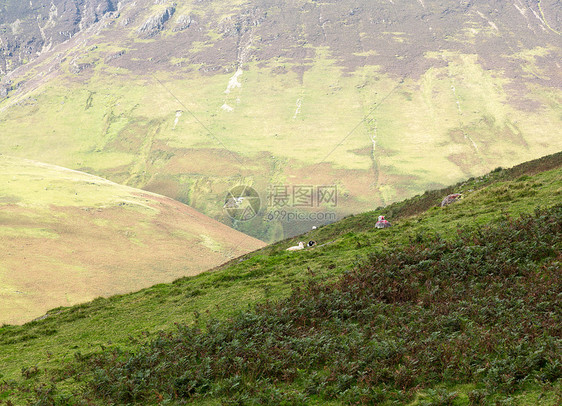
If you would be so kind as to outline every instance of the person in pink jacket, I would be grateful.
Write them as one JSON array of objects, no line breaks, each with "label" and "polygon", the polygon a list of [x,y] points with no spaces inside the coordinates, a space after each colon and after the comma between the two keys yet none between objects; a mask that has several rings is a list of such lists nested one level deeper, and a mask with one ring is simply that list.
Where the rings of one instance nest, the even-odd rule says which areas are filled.
[{"label": "person in pink jacket", "polygon": [[375,227],[380,229],[385,228],[391,227],[391,223],[384,218],[382,215],[378,217],[378,221],[376,222]]}]

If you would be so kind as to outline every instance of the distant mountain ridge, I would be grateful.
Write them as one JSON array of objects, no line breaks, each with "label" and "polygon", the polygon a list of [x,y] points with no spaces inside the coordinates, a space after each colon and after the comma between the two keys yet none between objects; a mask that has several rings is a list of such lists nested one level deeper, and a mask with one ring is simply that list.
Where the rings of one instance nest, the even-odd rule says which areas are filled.
[{"label": "distant mountain ridge", "polygon": [[[222,211],[224,197],[231,188],[245,183],[259,191],[265,203],[270,185],[336,185],[340,196],[335,212],[340,216],[387,204],[423,191],[560,150],[562,146],[560,109],[562,100],[561,49],[562,5],[556,0],[471,1],[415,0],[275,1],[271,0],[211,1],[62,2],[53,20],[58,32],[73,32],[69,40],[53,35],[53,47],[14,70],[24,59],[13,52],[0,87],[0,152],[45,161],[103,176],[112,180],[163,194],[188,204],[222,222],[270,242],[306,230],[313,222],[260,221],[269,213],[264,210],[254,222],[236,223]],[[22,8],[19,17],[13,2],[3,4],[10,17],[3,20],[3,32],[19,51],[26,40],[36,53],[46,42],[36,35],[13,34],[16,18],[37,29],[37,9]],[[294,211],[327,211],[326,207],[289,208]]]},{"label": "distant mountain ridge", "polygon": [[[149,38],[161,33],[177,33],[189,42],[203,38],[210,27],[221,35],[212,53],[182,49],[175,52],[164,47],[165,53],[196,56],[207,68],[202,71],[209,72],[230,68],[225,62],[238,64],[251,57],[266,64],[271,58],[287,57],[303,63],[314,54],[312,47],[328,46],[343,67],[350,70],[365,64],[384,66],[386,71],[410,75],[436,64],[429,59],[424,65],[418,56],[443,47],[462,52],[478,51],[484,62],[494,67],[512,51],[538,46],[543,41],[555,45],[562,30],[562,6],[559,1],[516,0],[512,2],[465,0],[459,2],[427,0],[409,1],[402,0],[390,1],[297,1],[253,0],[224,7],[230,12],[225,15],[217,12],[216,1],[192,1],[140,0],[135,2],[110,0],[37,0],[29,3],[9,0],[0,1],[0,73],[4,74],[99,22],[105,17],[119,22],[120,28],[133,29],[139,37]],[[449,39],[471,29],[477,43],[463,44],[459,42],[452,47]],[[163,57],[159,49],[143,47],[122,60],[130,60],[137,52]],[[557,67],[554,58],[543,58],[541,66]],[[242,55],[240,47],[252,41],[253,49]],[[407,38],[396,41],[387,28]],[[136,61],[131,67],[141,72],[145,66]],[[480,30],[489,31],[486,39],[477,37]],[[356,53],[373,51],[377,54],[360,56]],[[191,2],[192,8],[186,14],[181,11]],[[506,34],[498,38],[488,34],[495,32]],[[415,43],[405,40],[415,33]],[[369,35],[369,31],[387,35],[379,36]],[[506,66],[515,74],[513,63]],[[257,38],[248,38],[249,33]],[[161,41],[165,45],[171,41]]]}]

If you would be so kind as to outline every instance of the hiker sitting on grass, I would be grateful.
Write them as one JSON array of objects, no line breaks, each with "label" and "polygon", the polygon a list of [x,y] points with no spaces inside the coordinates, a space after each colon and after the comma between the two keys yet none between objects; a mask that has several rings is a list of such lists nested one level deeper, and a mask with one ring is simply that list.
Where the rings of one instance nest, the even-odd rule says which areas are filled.
[{"label": "hiker sitting on grass", "polygon": [[378,217],[378,221],[376,222],[375,227],[380,229],[385,228],[391,227],[391,223],[386,220],[384,216],[383,217],[382,215]]}]

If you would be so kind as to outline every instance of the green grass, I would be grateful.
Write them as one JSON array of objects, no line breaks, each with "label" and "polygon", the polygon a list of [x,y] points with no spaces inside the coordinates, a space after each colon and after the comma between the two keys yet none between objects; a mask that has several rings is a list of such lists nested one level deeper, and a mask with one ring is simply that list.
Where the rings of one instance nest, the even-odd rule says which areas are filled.
[{"label": "green grass", "polygon": [[[17,405],[32,395],[19,391],[12,393],[13,382],[30,387],[46,381],[51,374],[77,355],[86,356],[99,353],[103,348],[110,349],[134,350],[139,343],[155,337],[158,331],[173,331],[176,323],[201,326],[211,319],[226,320],[266,299],[277,301],[287,297],[292,289],[313,280],[335,281],[341,275],[356,268],[371,253],[403,247],[417,239],[423,240],[438,235],[448,240],[454,238],[459,227],[500,224],[501,218],[507,215],[515,218],[521,214],[532,213],[537,206],[549,208],[562,200],[562,153],[507,170],[497,170],[481,178],[472,179],[444,190],[428,192],[418,197],[371,212],[353,216],[298,237],[299,240],[315,239],[320,246],[314,249],[293,253],[285,251],[286,247],[293,244],[297,239],[286,240],[235,260],[216,270],[169,284],[158,285],[136,293],[97,300],[76,307],[52,309],[46,319],[21,326],[5,326],[0,329],[0,374],[7,383],[2,396],[13,398]],[[532,404],[539,395],[546,405],[555,404],[560,388],[555,386],[550,389],[543,385],[510,395],[516,404]],[[459,202],[445,208],[435,207],[446,193],[462,191],[465,197]],[[377,216],[382,213],[393,222],[393,227],[385,230],[373,230]],[[459,391],[462,395],[456,404],[467,404],[467,397],[474,387],[447,387],[448,392]],[[22,368],[39,368],[38,374],[28,379],[22,378]],[[71,379],[59,383],[61,390],[76,388],[76,383]],[[440,397],[439,393],[421,391],[419,404],[424,397]]]}]

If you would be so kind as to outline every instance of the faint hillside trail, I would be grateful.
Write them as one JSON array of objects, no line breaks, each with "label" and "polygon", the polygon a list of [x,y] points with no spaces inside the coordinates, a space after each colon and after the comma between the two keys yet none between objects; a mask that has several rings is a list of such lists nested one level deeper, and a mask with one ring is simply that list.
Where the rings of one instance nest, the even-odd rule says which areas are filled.
[{"label": "faint hillside trail", "polygon": [[562,34],[550,26],[545,16],[543,9],[541,5],[541,0],[538,0],[538,6],[540,13],[542,17],[542,21],[547,28],[558,35],[562,35]]}]

